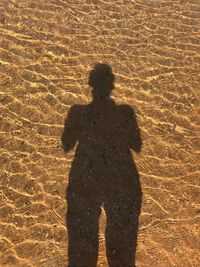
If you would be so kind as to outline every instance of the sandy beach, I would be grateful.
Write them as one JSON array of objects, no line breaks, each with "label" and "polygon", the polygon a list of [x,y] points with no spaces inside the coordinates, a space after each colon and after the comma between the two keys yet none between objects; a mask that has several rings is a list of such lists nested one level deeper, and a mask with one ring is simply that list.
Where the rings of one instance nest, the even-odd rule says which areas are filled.
[{"label": "sandy beach", "polygon": [[[141,212],[139,219],[135,266],[140,267],[199,267],[200,227],[200,206],[199,202],[200,190],[200,75],[200,2],[196,0],[159,0],[118,0],[114,1],[88,0],[0,0],[0,145],[1,149],[0,158],[1,165],[0,186],[0,266],[11,267],[61,267],[68,266],[68,249],[69,241],[66,223],[66,215],[68,204],[66,197],[72,163],[74,159],[76,146],[65,155],[62,148],[61,139],[67,114],[73,105],[87,105],[92,101],[91,88],[88,84],[88,75],[95,63],[104,63],[110,65],[115,76],[115,87],[112,91],[112,98],[116,105],[128,105],[136,114],[143,144],[140,153],[130,152],[139,172],[142,193]],[[108,267],[105,242],[106,210],[101,206],[99,225],[99,246],[97,267]],[[113,165],[113,171],[117,171],[118,166]]]}]

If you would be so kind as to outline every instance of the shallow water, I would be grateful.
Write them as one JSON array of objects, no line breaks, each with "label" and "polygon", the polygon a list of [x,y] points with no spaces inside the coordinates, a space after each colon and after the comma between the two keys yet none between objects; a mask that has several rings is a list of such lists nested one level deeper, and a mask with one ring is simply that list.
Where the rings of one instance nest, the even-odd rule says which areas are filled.
[{"label": "shallow water", "polygon": [[[0,126],[1,162],[2,170],[1,174],[0,227],[0,266],[67,266],[67,246],[68,242],[65,219],[67,205],[65,198],[69,172],[75,151],[65,156],[61,148],[60,140],[67,111],[72,104],[88,104],[91,98],[90,89],[87,84],[88,74],[93,64],[97,62],[109,63],[116,77],[116,84],[112,98],[119,104],[128,104],[136,111],[143,141],[142,153],[134,156],[140,176],[143,198],[138,240],[136,266],[158,266],[162,267],[177,266],[199,266],[198,248],[200,235],[199,230],[199,177],[200,167],[199,162],[200,104],[199,74],[200,64],[200,4],[198,0],[178,1],[128,1],[124,0],[112,1],[65,1],[61,0],[25,1],[11,1],[1,0],[0,5],[0,87],[1,121]],[[107,266],[104,232],[105,224],[105,213],[102,209],[100,224],[98,266]]]}]

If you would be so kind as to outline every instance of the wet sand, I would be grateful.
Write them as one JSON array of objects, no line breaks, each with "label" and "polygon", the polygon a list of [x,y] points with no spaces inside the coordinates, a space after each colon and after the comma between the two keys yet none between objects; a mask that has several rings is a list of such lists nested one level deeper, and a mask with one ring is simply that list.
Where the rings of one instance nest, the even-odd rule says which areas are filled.
[{"label": "wet sand", "polygon": [[[0,266],[30,266],[47,267],[67,266],[67,252],[68,240],[65,220],[67,205],[65,197],[69,174],[74,155],[74,150],[66,156],[62,151],[60,140],[68,110],[74,104],[88,104],[91,99],[91,93],[87,81],[89,72],[93,64],[97,62],[109,63],[116,77],[115,89],[112,96],[116,103],[130,105],[136,112],[143,142],[143,146],[140,154],[133,154],[139,172],[143,194],[142,208],[139,227],[136,266],[140,267],[199,266],[200,233],[199,228],[200,208],[199,204],[200,168],[199,162],[200,106],[199,72],[200,66],[200,4],[198,0],[178,1],[132,1],[124,0],[108,1],[65,1],[61,0],[15,1],[1,0],[0,5],[0,90],[1,120],[0,124],[1,164],[2,168],[0,182],[1,189],[0,208]],[[100,223],[98,266],[108,267],[105,252],[105,240],[104,233],[106,218],[103,208]]]}]

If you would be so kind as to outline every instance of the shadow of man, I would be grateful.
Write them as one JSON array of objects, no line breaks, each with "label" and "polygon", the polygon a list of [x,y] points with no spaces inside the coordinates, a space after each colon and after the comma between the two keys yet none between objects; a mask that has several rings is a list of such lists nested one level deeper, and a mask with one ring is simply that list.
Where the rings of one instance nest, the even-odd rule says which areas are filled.
[{"label": "shadow of man", "polygon": [[69,242],[68,252],[69,260],[69,267],[93,267],[97,265],[98,251],[99,218],[102,205],[105,211],[107,219],[105,236],[107,261],[110,267],[124,267],[135,266],[135,256],[137,241],[138,221],[141,208],[142,193],[139,179],[139,175],[131,154],[131,149],[140,153],[142,143],[135,113],[128,105],[117,105],[110,97],[111,93],[114,88],[114,77],[111,67],[106,64],[96,64],[89,75],[89,84],[92,88],[93,101],[87,105],[75,105],[70,108],[69,113],[66,119],[64,129],[61,140],[63,149],[66,153],[77,144],[75,155],[69,175],[69,182],[66,196],[68,205],[67,215],[66,219],[68,232]]}]

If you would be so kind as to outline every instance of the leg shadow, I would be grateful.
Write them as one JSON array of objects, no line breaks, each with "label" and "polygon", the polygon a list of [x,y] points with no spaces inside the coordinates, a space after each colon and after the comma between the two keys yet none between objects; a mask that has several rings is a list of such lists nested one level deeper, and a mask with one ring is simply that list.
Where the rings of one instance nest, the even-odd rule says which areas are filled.
[{"label": "leg shadow", "polygon": [[81,198],[80,195],[72,194],[68,193],[67,202],[68,200],[67,221],[68,237],[69,241],[68,254],[68,267],[96,267],[97,263],[98,254],[99,222],[100,211],[101,211],[99,203],[93,199],[89,198]]}]

